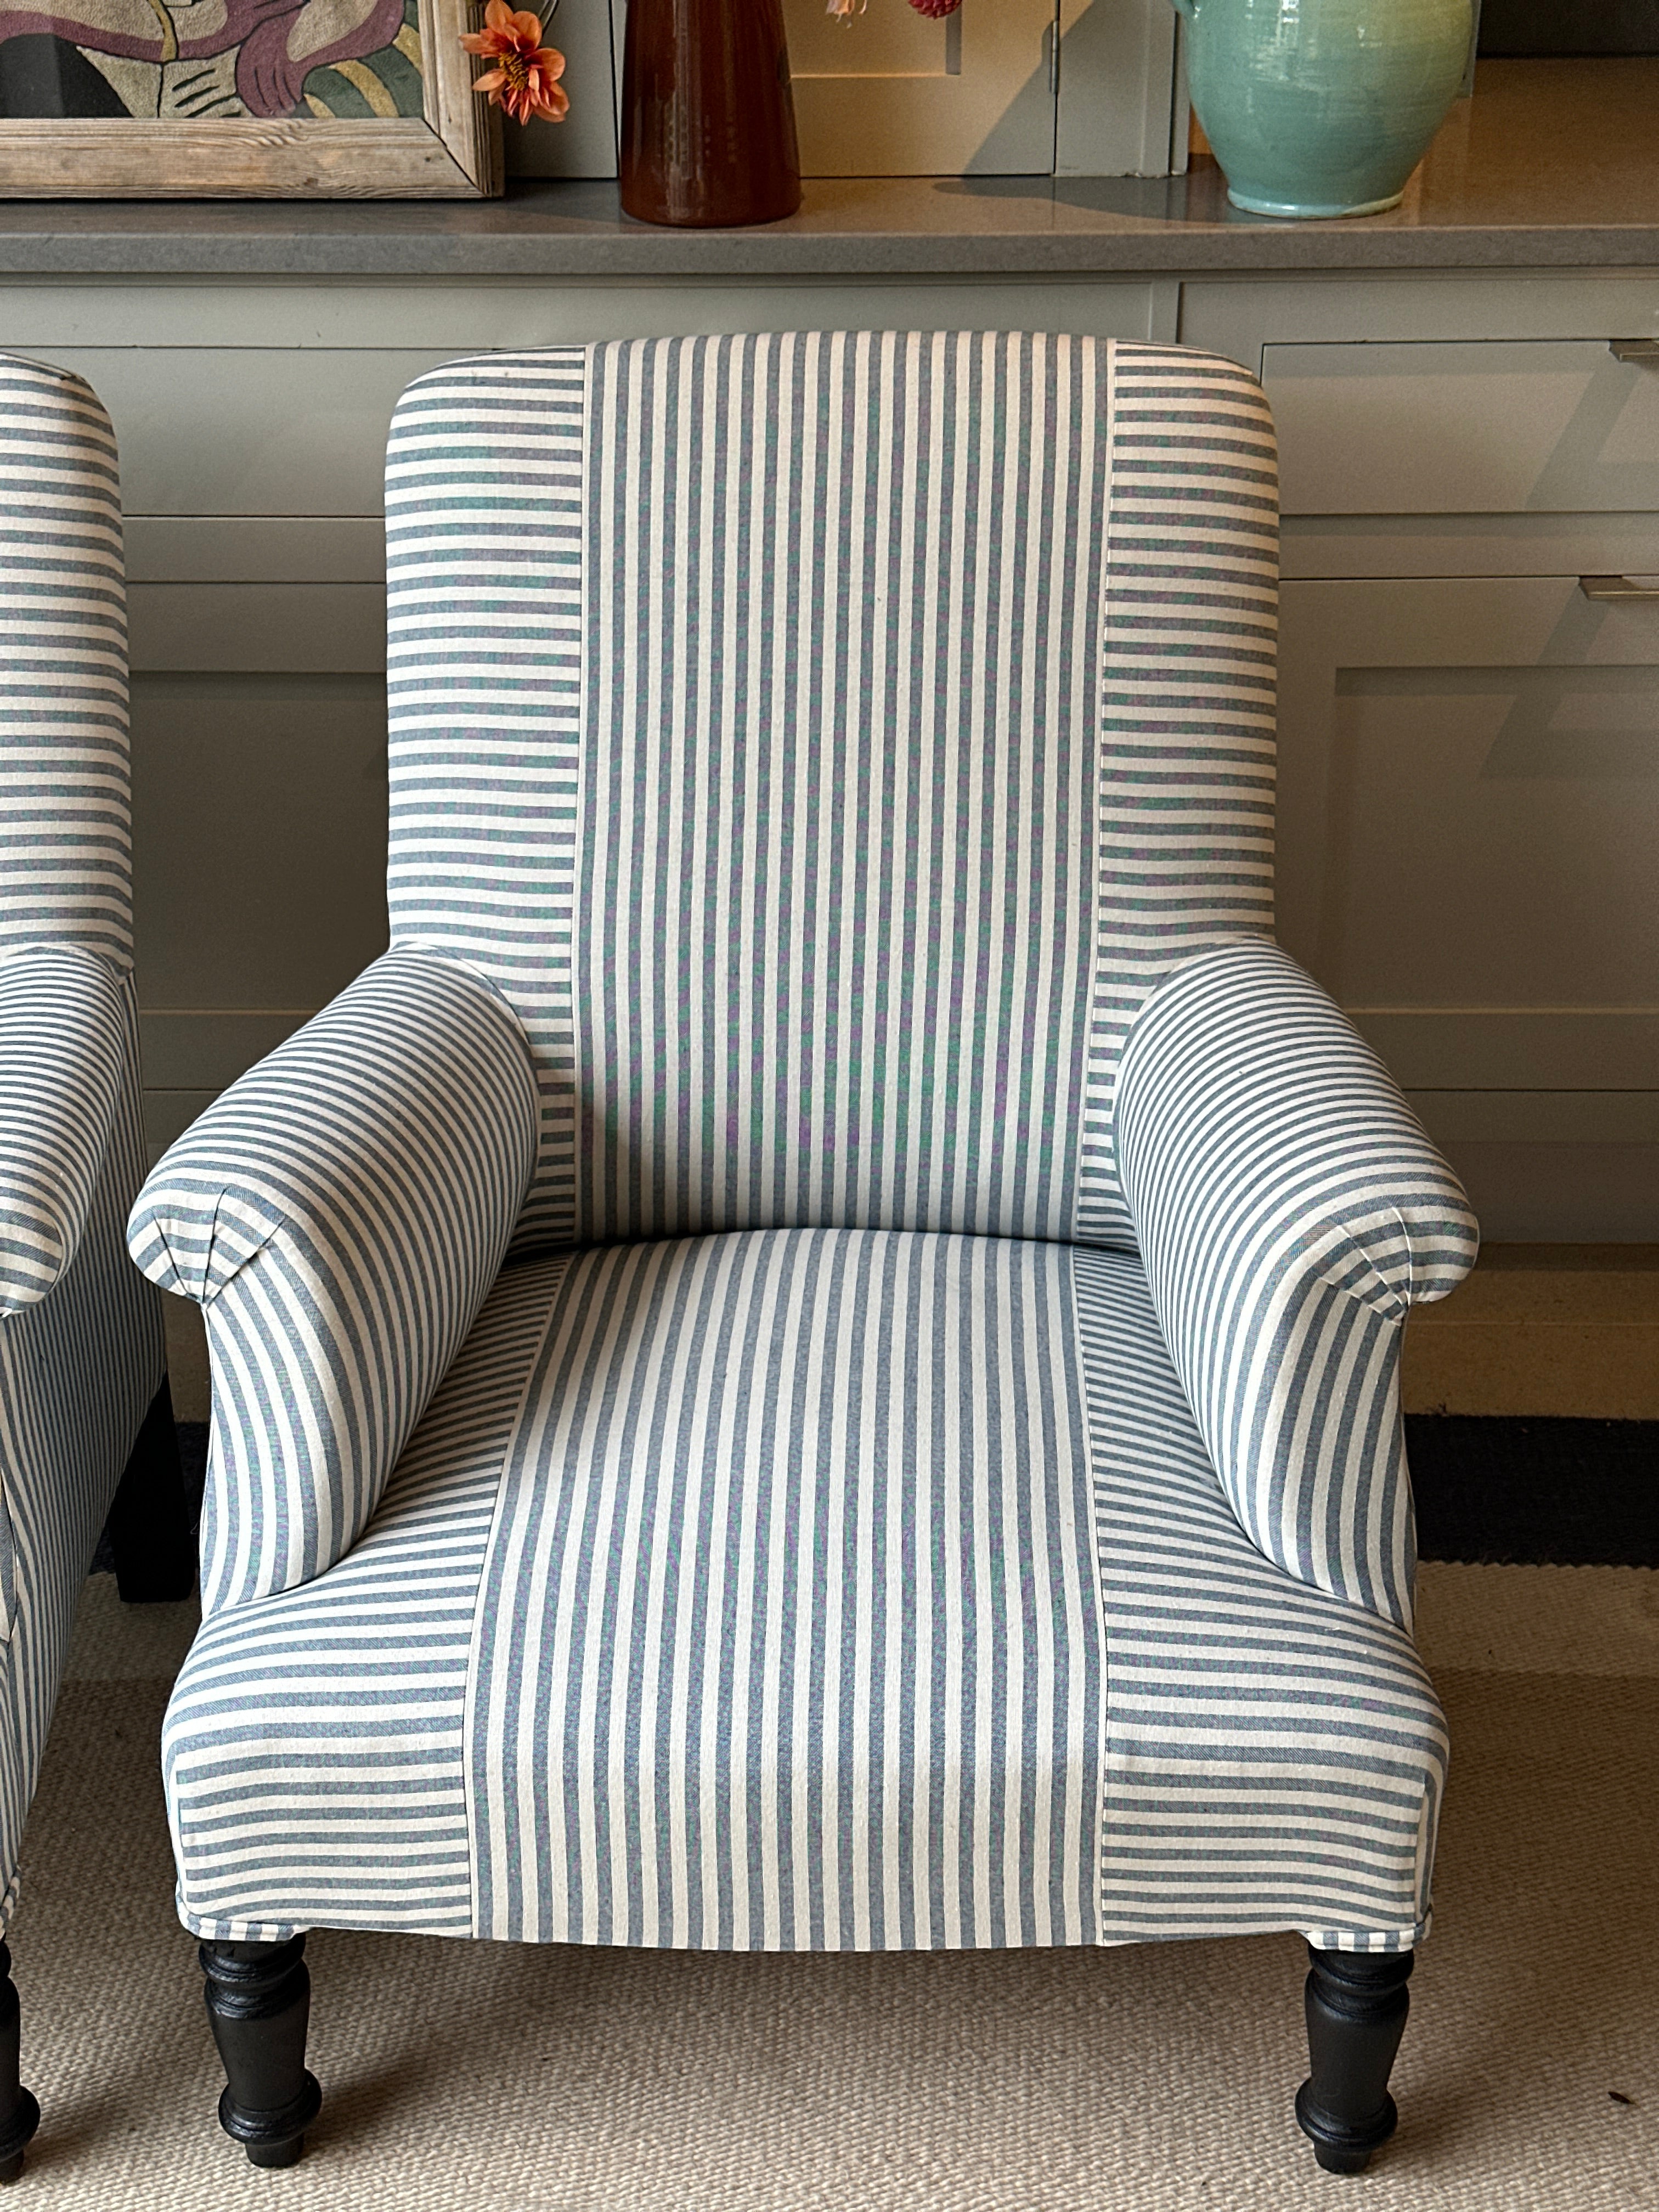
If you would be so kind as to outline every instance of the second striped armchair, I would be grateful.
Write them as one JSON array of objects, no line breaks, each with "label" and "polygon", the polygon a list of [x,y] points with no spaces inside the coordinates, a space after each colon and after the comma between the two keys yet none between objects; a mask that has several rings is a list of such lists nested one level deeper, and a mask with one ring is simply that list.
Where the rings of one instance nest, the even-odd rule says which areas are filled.
[{"label": "second striped armchair", "polygon": [[[144,1170],[132,914],[125,589],[116,445],[107,414],[82,378],[49,365],[0,354],[0,1938],[17,1904],[23,1841],[80,1599],[100,1530],[108,1521],[124,1600],[185,1599],[195,1587],[188,1516],[165,1367],[161,1299],[127,1262],[124,1227]],[[40,2114],[19,2072],[22,2027],[7,1944],[0,1939],[0,2184],[17,2179]]]},{"label": "second striped armchair", "polygon": [[304,1929],[320,1925],[531,1942],[792,1949],[1074,1945],[1294,1929],[1309,1940],[1311,2068],[1297,2112],[1325,2166],[1357,2171],[1394,2125],[1386,2084],[1429,1900],[1447,1740],[1410,1633],[1414,1540],[1396,1378],[1403,1316],[1468,1270],[1476,1235],[1462,1194],[1370,1052],[1272,938],[1276,476],[1272,422],[1250,376],[1212,356],[1061,337],[820,333],[609,344],[462,362],[420,379],[397,410],[388,461],[391,951],[218,1102],[154,1172],[130,1226],[143,1272],[204,1307],[215,1382],[200,1637],[174,1691],[164,1750],[184,1922],[201,1939],[232,2133],[262,2165],[295,2159],[321,2094],[305,2069]]}]

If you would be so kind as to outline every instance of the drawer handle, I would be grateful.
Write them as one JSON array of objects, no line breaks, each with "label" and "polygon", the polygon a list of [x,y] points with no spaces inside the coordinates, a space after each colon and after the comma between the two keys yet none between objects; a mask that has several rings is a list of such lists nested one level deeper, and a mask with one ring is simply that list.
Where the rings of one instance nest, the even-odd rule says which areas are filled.
[{"label": "drawer handle", "polygon": [[1614,358],[1622,362],[1659,362],[1659,337],[1615,339],[1610,341],[1608,349]]},{"label": "drawer handle", "polygon": [[1579,576],[1579,588],[1585,598],[1593,601],[1659,604],[1659,583],[1644,583],[1621,574],[1590,574]]}]

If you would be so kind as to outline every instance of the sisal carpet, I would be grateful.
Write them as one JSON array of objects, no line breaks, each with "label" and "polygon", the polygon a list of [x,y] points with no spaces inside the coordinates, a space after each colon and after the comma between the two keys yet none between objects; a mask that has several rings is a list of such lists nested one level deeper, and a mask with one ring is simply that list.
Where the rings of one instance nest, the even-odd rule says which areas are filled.
[{"label": "sisal carpet", "polygon": [[1413,1981],[1413,2015],[1395,2079],[1402,2131],[1358,2182],[1320,2175],[1290,2116],[1302,2069],[1301,1947],[1292,1936],[1086,1953],[758,1958],[509,1947],[318,1933],[311,2057],[328,2100],[305,2165],[288,2173],[255,2173],[216,2129],[216,2075],[190,1942],[175,1923],[155,1744],[168,1675],[190,1634],[186,1607],[123,1613],[107,1576],[91,1582],[24,1855],[24,1891],[11,1939],[24,2010],[26,2073],[46,2112],[15,2204],[76,2212],[380,2212],[380,2208],[720,2208],[722,2211],[1179,2212],[1346,2205],[1395,2212],[1638,2212],[1659,2206],[1659,1574],[1637,1568],[1426,1566],[1421,1640],[1451,1717],[1455,1755],[1437,1883],[1439,1925]]}]

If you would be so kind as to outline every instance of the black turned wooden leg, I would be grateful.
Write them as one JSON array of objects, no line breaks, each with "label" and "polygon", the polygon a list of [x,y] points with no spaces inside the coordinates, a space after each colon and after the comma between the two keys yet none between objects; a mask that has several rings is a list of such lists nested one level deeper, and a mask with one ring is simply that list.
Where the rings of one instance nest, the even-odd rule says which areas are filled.
[{"label": "black turned wooden leg", "polygon": [[40,2125],[39,2103],[20,2081],[21,2033],[19,1997],[10,1978],[10,1954],[5,1943],[0,1941],[0,2185],[16,2181],[23,2171],[25,2149]]},{"label": "black turned wooden leg", "polygon": [[168,1380],[164,1376],[140,1429],[111,1510],[108,1525],[121,1601],[130,1603],[176,1601],[190,1596],[197,1587],[197,1550],[182,1473]]},{"label": "black turned wooden leg", "polygon": [[1393,2135],[1397,2123],[1396,2107],[1387,2087],[1410,2006],[1407,1984],[1414,1964],[1413,1953],[1364,1954],[1322,1950],[1309,1946],[1312,1967],[1304,1989],[1311,2074],[1296,2097],[1296,2116],[1302,2130],[1312,2140],[1319,2166],[1332,2172],[1352,2174],[1364,2171],[1372,2153]]},{"label": "black turned wooden leg", "polygon": [[304,2065],[311,1984],[303,1960],[305,1938],[298,1935],[283,1943],[203,1942],[199,1950],[209,2016],[228,2081],[219,2106],[220,2124],[258,2167],[283,2167],[296,2163],[304,2151],[304,2133],[322,2106],[321,2088]]}]

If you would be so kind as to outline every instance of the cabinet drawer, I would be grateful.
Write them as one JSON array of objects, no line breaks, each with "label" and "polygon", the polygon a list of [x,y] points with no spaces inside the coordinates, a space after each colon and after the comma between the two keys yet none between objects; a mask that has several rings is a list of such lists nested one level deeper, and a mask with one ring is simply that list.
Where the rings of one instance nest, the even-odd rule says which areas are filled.
[{"label": "cabinet drawer", "polygon": [[1284,592],[1279,854],[1280,936],[1387,1048],[1408,1087],[1595,1091],[1659,1086],[1659,913],[1654,854],[1659,850],[1659,604],[1611,605],[1585,599],[1573,578],[1292,583]]},{"label": "cabinet drawer", "polygon": [[1404,514],[1659,511],[1659,361],[1621,361],[1602,340],[1267,345],[1263,376],[1279,430],[1285,512],[1291,514]]},{"label": "cabinet drawer", "polygon": [[50,359],[89,379],[112,416],[118,444],[125,509],[130,515],[379,515],[382,511],[386,439],[393,408],[409,380],[450,356],[442,349],[52,347]]}]

